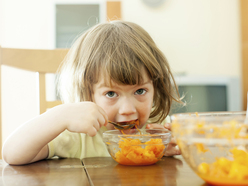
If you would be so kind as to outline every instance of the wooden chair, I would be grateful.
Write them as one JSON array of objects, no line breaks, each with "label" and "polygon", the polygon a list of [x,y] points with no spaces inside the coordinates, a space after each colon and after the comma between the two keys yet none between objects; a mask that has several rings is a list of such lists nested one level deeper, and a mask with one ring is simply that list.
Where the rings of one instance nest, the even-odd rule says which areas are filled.
[{"label": "wooden chair", "polygon": [[[51,108],[61,103],[61,101],[46,101],[46,86],[45,75],[48,73],[56,73],[57,70],[63,59],[69,50],[67,49],[42,50],[32,49],[25,49],[3,48],[0,46],[0,66],[4,65],[33,72],[38,72],[40,76],[36,76],[39,78],[39,92],[39,97],[37,97],[37,101],[39,106],[39,110],[40,114],[44,112],[49,108]],[[0,149],[2,149],[2,111],[1,102],[2,104],[1,96],[1,82],[0,84],[0,135],[1,133],[0,140]],[[0,70],[0,83],[1,81],[1,67]],[[0,159],[2,156],[2,152],[0,152]]]}]

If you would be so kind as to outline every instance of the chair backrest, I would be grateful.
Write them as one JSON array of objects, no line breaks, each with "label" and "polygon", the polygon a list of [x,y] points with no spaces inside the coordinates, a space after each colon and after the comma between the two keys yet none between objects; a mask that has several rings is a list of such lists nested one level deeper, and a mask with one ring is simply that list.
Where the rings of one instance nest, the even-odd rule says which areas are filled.
[{"label": "chair backrest", "polygon": [[[19,69],[27,70],[28,71],[35,72],[39,73],[39,87],[39,97],[37,97],[39,108],[40,114],[44,113],[47,109],[55,106],[61,104],[61,101],[55,100],[57,101],[46,101],[46,86],[45,75],[48,73],[53,73],[55,74],[57,70],[67,53],[68,49],[41,50],[35,49],[25,49],[3,48],[0,45],[0,66],[4,65]],[[0,135],[1,133],[0,140],[0,149],[2,149],[2,112],[1,101],[2,103],[1,96],[1,67],[0,70]],[[0,152],[0,157],[2,157],[2,152]]]}]

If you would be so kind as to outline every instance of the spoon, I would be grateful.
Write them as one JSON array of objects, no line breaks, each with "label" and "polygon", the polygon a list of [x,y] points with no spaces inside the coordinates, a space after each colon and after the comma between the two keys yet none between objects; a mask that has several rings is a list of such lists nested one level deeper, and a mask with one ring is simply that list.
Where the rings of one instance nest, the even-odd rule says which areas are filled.
[{"label": "spoon", "polygon": [[108,121],[108,123],[113,124],[115,128],[120,129],[118,130],[123,130],[130,129],[134,127],[136,123],[121,122],[115,123],[117,122]]}]

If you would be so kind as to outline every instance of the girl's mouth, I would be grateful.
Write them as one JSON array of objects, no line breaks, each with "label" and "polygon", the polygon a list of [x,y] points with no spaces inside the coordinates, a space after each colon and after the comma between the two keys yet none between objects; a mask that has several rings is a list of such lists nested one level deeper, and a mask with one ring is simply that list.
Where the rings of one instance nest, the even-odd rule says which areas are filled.
[{"label": "girl's mouth", "polygon": [[133,128],[129,128],[132,129],[136,129],[136,126],[131,127]]},{"label": "girl's mouth", "polygon": [[[128,124],[132,124],[139,125],[139,120],[137,119],[135,120],[130,121],[126,122],[124,122],[122,123]],[[120,121],[120,123],[121,123],[121,122]]]},{"label": "girl's mouth", "polygon": [[109,122],[113,124],[115,125],[113,126],[117,129],[122,130],[134,129],[137,129],[138,124],[139,126],[139,121],[137,118],[136,120],[121,122],[116,122],[116,124],[112,123],[114,122]]},{"label": "girl's mouth", "polygon": [[[139,120],[137,119],[135,120],[134,120],[127,122],[122,122],[129,125],[131,125],[136,124],[130,129],[137,129],[139,124]],[[120,121],[120,123],[121,123],[121,122]]]}]

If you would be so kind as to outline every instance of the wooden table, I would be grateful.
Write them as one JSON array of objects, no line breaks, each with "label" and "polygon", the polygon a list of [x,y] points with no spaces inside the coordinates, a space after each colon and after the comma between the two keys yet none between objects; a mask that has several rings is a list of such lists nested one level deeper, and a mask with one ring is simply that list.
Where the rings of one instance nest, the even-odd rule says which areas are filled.
[{"label": "wooden table", "polygon": [[81,185],[86,186],[92,185],[96,186],[127,185],[139,185],[146,186],[150,185],[154,186],[158,185],[175,186],[207,186],[207,184],[196,175],[185,162],[181,156],[176,156],[175,158],[171,157],[163,157],[160,161],[153,165],[147,166],[126,166],[118,164],[111,158],[86,158],[81,161],[78,159],[63,159],[45,160],[22,166],[12,166],[8,165],[1,160],[0,161],[0,168],[1,172],[0,177],[0,185],[8,186],[17,185],[31,186],[35,185],[60,186],[66,185],[73,186]]},{"label": "wooden table", "polygon": [[83,185],[87,186],[90,185],[87,176],[80,160],[81,159],[54,159],[52,160],[44,160],[34,163],[28,165],[20,166],[11,166],[7,164],[0,160],[0,168],[1,172],[0,177],[0,185],[9,186],[17,185],[24,186],[38,186],[42,185],[51,186],[66,186],[64,185],[72,186]]},{"label": "wooden table", "polygon": [[83,159],[83,163],[91,185],[99,186],[108,185],[139,185],[146,186],[150,185],[153,186],[157,185],[170,186],[207,186],[208,184],[206,183],[193,172],[183,159],[182,156],[175,156],[175,158],[171,157],[163,157],[160,161],[153,165],[145,166],[129,166],[121,165],[117,163],[111,158],[87,158]]}]

